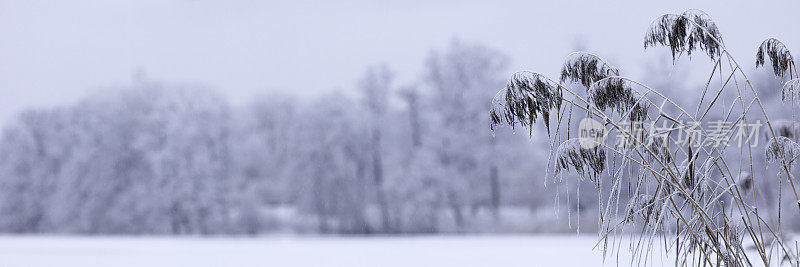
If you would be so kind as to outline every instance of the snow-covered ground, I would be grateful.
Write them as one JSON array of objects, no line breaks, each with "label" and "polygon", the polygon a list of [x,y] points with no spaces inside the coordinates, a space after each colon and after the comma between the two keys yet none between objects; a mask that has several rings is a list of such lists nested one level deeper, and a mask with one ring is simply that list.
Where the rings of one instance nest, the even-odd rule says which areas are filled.
[{"label": "snow-covered ground", "polygon": [[[598,266],[602,264],[602,253],[593,249],[597,236],[564,235],[560,236],[452,236],[420,237],[285,237],[229,238],[77,237],[52,237],[0,236],[0,266],[8,267],[25,266],[103,266],[273,266],[373,266]],[[607,258],[605,266],[616,266],[616,259]],[[620,266],[627,266],[624,256],[620,260]]]}]

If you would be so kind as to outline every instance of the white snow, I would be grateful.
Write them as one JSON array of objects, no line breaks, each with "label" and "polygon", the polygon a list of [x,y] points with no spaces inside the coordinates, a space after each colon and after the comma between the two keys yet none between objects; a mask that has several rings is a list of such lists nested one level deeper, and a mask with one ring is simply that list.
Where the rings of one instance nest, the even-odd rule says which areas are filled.
[{"label": "white snow", "polygon": [[[244,238],[180,238],[158,237],[80,237],[0,236],[0,266],[8,267],[25,266],[79,266],[83,267],[100,266],[329,266],[558,266],[600,266],[602,262],[602,252],[593,249],[597,236],[564,235],[560,236],[454,236],[422,237],[274,237]],[[617,266],[615,258],[607,258],[604,266]],[[620,259],[620,266],[628,265],[624,254]]]}]

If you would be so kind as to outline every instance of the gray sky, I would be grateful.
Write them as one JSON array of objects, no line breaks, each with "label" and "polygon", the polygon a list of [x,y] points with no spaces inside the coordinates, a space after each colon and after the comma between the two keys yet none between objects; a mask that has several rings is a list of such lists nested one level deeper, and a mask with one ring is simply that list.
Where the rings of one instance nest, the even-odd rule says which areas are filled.
[{"label": "gray sky", "polygon": [[[309,95],[336,88],[350,88],[368,65],[385,61],[397,72],[400,82],[409,82],[421,72],[422,64],[431,49],[443,49],[454,37],[471,42],[479,42],[508,54],[514,61],[511,69],[529,69],[555,75],[563,59],[572,50],[576,39],[584,41],[589,48],[623,69],[627,66],[641,67],[645,58],[669,53],[666,49],[642,50],[643,34],[652,20],[664,13],[678,13],[688,8],[698,8],[710,13],[721,29],[726,44],[742,64],[752,67],[756,48],[766,37],[778,37],[796,53],[800,53],[800,37],[797,33],[799,3],[795,1],[765,3],[730,1],[726,4],[698,1],[663,1],[661,5],[640,1],[552,1],[541,3],[526,1],[340,1],[263,1],[245,0],[223,1],[201,0],[149,1],[0,1],[0,124],[25,107],[58,105],[70,103],[101,87],[129,82],[134,71],[141,68],[151,77],[170,82],[187,82],[207,84],[227,93],[232,103],[240,103],[257,94],[278,90]],[[642,73],[630,69],[631,76]]]}]

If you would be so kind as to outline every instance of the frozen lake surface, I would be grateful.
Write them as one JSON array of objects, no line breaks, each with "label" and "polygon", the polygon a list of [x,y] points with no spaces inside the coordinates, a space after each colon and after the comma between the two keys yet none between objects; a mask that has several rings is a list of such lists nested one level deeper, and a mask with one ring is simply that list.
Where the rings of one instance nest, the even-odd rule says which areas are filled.
[{"label": "frozen lake surface", "polygon": [[[246,238],[195,238],[139,237],[60,237],[0,236],[0,266],[79,266],[83,267],[96,266],[307,266],[536,266],[600,266],[602,259],[602,252],[593,249],[597,236],[564,235],[560,236],[472,236],[388,237],[272,237]],[[615,258],[607,258],[605,266],[617,266]],[[620,266],[629,265],[626,258],[620,258]]]}]

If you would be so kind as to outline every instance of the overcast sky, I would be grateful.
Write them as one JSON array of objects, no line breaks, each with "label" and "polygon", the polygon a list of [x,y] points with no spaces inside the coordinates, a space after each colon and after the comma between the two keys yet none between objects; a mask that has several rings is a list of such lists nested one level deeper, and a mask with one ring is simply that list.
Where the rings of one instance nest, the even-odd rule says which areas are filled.
[{"label": "overcast sky", "polygon": [[640,1],[617,2],[613,1],[551,1],[544,3],[529,1],[340,1],[215,1],[211,0],[139,1],[0,1],[0,124],[25,107],[61,105],[73,102],[98,88],[128,83],[136,70],[144,70],[149,77],[176,83],[188,82],[206,84],[225,92],[232,103],[242,103],[254,95],[276,90],[297,92],[305,96],[337,88],[350,89],[368,65],[385,61],[395,70],[401,83],[409,82],[421,72],[422,63],[431,49],[442,49],[455,37],[467,42],[480,42],[513,57],[512,69],[529,69],[555,74],[563,59],[574,47],[577,39],[618,66],[641,66],[647,54],[667,55],[667,49],[643,50],[643,34],[652,20],[664,13],[678,13],[688,8],[697,8],[709,12],[720,27],[727,46],[745,66],[752,66],[755,49],[766,37],[778,37],[800,54],[800,37],[796,28],[800,22],[798,1],[771,2],[766,4],[762,1],[718,3],[691,1],[665,1],[661,4],[651,4]]}]

